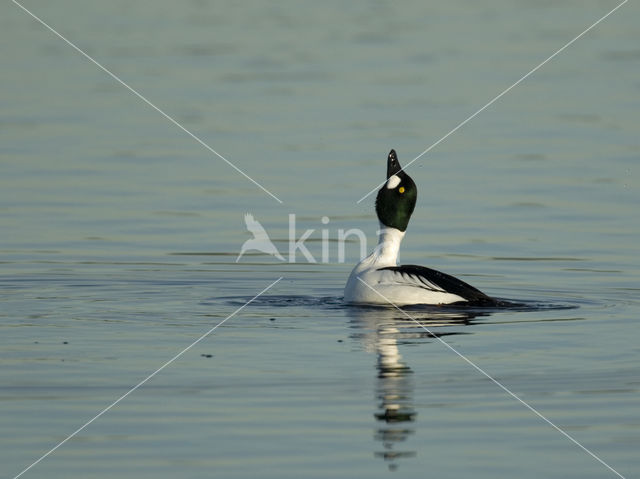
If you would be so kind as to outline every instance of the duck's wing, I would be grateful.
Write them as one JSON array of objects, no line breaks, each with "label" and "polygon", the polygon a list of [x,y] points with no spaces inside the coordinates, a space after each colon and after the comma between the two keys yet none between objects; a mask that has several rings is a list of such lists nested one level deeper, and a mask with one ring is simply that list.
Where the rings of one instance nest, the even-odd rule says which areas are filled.
[{"label": "duck's wing", "polygon": [[424,289],[435,292],[444,292],[454,294],[463,298],[470,304],[486,306],[498,305],[498,301],[488,296],[474,287],[452,276],[442,272],[425,267],[416,265],[403,265],[399,266],[379,268],[380,271],[388,271],[392,273],[390,280],[396,284],[404,284]]}]

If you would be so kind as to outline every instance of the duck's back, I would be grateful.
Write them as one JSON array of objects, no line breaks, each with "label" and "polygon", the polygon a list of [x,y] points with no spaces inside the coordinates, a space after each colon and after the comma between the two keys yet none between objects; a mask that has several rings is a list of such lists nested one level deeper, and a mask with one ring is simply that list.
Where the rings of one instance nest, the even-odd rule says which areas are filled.
[{"label": "duck's back", "polygon": [[467,305],[486,306],[494,306],[499,305],[497,301],[465,282],[445,273],[425,267],[416,265],[373,267],[353,271],[345,288],[345,301],[351,303],[382,304],[406,305],[411,304],[450,304],[459,303]]}]

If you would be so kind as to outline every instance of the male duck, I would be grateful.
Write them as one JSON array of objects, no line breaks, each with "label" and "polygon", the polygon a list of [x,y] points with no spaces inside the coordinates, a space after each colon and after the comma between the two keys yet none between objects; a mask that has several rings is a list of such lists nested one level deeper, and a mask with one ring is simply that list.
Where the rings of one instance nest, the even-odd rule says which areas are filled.
[{"label": "male duck", "polygon": [[417,200],[417,188],[411,177],[404,172],[399,164],[395,150],[390,150],[387,162],[387,182],[378,192],[376,202],[376,212],[380,223],[379,242],[373,253],[356,265],[347,282],[344,292],[345,301],[350,303],[408,305],[415,304],[423,304],[438,305],[455,303],[478,306],[497,306],[499,302],[470,285],[454,277],[438,271],[421,266],[411,265],[397,266],[398,251]]}]

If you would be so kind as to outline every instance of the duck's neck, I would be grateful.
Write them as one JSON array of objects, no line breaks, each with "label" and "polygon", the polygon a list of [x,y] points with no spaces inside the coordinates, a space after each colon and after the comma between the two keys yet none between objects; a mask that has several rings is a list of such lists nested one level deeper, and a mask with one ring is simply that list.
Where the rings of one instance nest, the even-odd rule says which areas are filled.
[{"label": "duck's neck", "polygon": [[371,256],[374,263],[381,266],[396,266],[398,261],[398,257],[400,245],[405,233],[395,228],[390,228],[380,223],[380,228],[378,232],[378,244]]}]

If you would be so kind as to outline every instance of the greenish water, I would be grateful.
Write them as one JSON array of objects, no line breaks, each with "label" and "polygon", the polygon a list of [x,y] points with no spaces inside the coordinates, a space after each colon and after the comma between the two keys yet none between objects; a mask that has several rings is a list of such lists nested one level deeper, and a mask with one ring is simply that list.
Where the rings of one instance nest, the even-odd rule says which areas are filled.
[{"label": "greenish water", "polygon": [[[2,86],[0,97],[0,455],[2,478],[15,476],[279,277],[276,285],[22,476],[36,478],[115,477],[438,477],[600,478],[617,476],[396,310],[344,307],[341,289],[359,253],[357,241],[346,243],[346,262],[338,262],[338,230],[363,229],[372,249],[377,226],[372,197],[356,202],[384,178],[386,153],[394,147],[404,165],[614,7],[616,2],[239,2],[28,2],[24,5],[283,201],[274,200],[9,1],[0,7]],[[639,6],[629,2],[409,168],[419,188],[418,204],[402,248],[402,261],[436,268],[463,278],[491,295],[524,303],[524,308],[482,311],[413,309],[410,314],[625,477],[637,475],[640,438],[639,392],[640,236],[638,181],[640,83]],[[328,262],[284,262],[258,253],[235,259],[248,235],[242,216],[248,211],[261,222],[283,255],[288,249],[289,214],[296,214],[296,237],[313,228],[307,248],[320,261],[323,228],[328,236]]]}]

